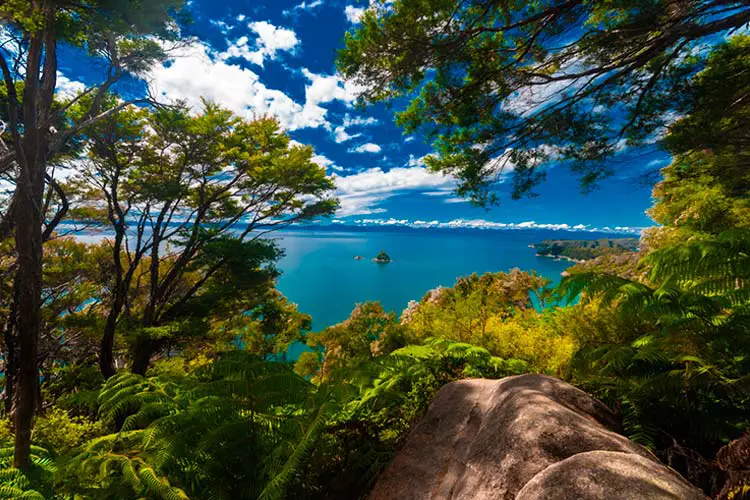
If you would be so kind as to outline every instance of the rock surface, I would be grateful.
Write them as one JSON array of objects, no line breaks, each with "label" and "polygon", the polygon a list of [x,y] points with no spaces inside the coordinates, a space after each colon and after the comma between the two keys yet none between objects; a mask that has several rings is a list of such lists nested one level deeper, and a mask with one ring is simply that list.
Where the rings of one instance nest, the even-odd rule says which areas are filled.
[{"label": "rock surface", "polygon": [[666,468],[661,464],[634,454],[606,451],[592,451],[578,454],[550,466],[530,480],[517,495],[515,500],[567,500],[590,499],[625,500],[638,499],[663,500],[703,498],[692,486],[674,472]]},{"label": "rock surface", "polygon": [[674,472],[659,463],[648,451],[616,433],[617,419],[605,405],[583,392],[555,378],[537,375],[524,375],[497,380],[462,380],[447,385],[440,390],[422,421],[417,425],[394,460],[378,479],[369,500],[491,500],[574,499],[579,500],[633,498],[697,500],[705,497]]}]

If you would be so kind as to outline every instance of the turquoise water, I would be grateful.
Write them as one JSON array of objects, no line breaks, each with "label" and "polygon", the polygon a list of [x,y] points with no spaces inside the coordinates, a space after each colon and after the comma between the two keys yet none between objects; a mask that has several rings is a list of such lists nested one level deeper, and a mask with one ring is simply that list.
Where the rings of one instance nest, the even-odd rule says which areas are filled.
[{"label": "turquoise water", "polygon": [[[400,314],[410,300],[420,300],[427,290],[440,286],[452,286],[457,277],[475,273],[506,271],[516,267],[525,270],[533,270],[555,281],[559,280],[561,272],[570,266],[569,262],[540,257],[528,245],[548,238],[595,239],[603,235],[590,233],[532,230],[483,231],[479,230],[444,230],[358,231],[354,232],[305,229],[275,233],[278,242],[286,251],[286,255],[278,264],[283,273],[277,287],[305,313],[312,315],[314,331],[346,319],[357,302],[379,300],[386,309]],[[383,249],[394,259],[390,264],[378,264],[369,260]],[[354,260],[355,255],[364,256],[364,260]]]},{"label": "turquoise water", "polygon": [[[536,251],[528,245],[547,239],[598,239],[612,234],[538,230],[500,230],[380,228],[338,229],[301,228],[271,233],[270,237],[276,240],[287,254],[277,264],[282,273],[278,283],[279,290],[298,306],[300,311],[312,315],[314,332],[347,319],[356,304],[369,300],[381,302],[385,309],[401,314],[410,300],[420,300],[428,290],[441,286],[452,286],[458,277],[476,273],[507,271],[515,267],[528,271],[533,270],[557,283],[561,274],[572,263],[536,256]],[[95,242],[112,235],[104,233],[80,233],[75,236],[84,241]],[[388,265],[370,261],[381,250],[385,250],[393,260]],[[305,347],[295,345],[287,354],[294,360]],[[357,255],[363,256],[364,260],[354,260]]]}]

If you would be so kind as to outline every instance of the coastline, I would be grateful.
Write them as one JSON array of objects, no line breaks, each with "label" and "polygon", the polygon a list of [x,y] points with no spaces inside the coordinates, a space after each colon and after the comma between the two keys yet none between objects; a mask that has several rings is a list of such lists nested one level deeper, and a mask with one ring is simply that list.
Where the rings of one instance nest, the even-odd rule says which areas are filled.
[{"label": "coastline", "polygon": [[571,262],[581,264],[579,263],[584,263],[588,261],[587,259],[575,259],[570,257],[558,255],[557,256],[538,253],[534,254],[538,257],[543,257],[552,259],[558,261],[563,260]]}]

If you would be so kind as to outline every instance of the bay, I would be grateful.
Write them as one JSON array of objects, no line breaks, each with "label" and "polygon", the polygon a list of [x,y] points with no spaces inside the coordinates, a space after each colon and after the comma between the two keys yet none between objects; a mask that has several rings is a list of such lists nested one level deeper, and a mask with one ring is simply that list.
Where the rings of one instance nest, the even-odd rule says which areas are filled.
[{"label": "bay", "polygon": [[[299,306],[300,311],[313,316],[313,330],[319,330],[346,319],[356,304],[367,300],[380,301],[386,310],[394,310],[399,315],[411,300],[420,300],[428,290],[441,286],[452,286],[458,277],[478,273],[506,271],[516,267],[526,271],[536,270],[539,274],[556,282],[571,262],[536,256],[536,251],[528,245],[547,239],[595,239],[611,235],[594,233],[541,230],[488,230],[418,229],[400,228],[391,230],[369,229],[358,230],[298,229],[274,233],[273,237],[287,253],[277,264],[283,274],[278,282],[278,289]],[[371,260],[382,249],[392,257],[392,263],[378,264]],[[365,258],[359,261],[353,258],[358,255]]]},{"label": "bay", "polygon": [[[347,319],[358,302],[379,301],[387,311],[395,311],[398,316],[412,300],[419,300],[430,290],[440,286],[452,287],[457,278],[475,273],[506,271],[516,268],[526,271],[534,271],[556,283],[564,270],[573,265],[568,261],[536,256],[536,250],[528,246],[548,239],[595,239],[614,236],[610,233],[532,229],[446,229],[440,228],[418,229],[406,227],[380,228],[364,227],[309,226],[268,233],[266,237],[275,240],[285,253],[276,265],[282,273],[277,284],[278,289],[303,312],[312,316],[312,331],[318,331]],[[93,243],[114,236],[106,231],[74,232],[76,239]],[[296,344],[287,353],[288,359],[295,359],[307,348],[302,344]],[[383,249],[393,260],[387,265],[371,261]]]}]

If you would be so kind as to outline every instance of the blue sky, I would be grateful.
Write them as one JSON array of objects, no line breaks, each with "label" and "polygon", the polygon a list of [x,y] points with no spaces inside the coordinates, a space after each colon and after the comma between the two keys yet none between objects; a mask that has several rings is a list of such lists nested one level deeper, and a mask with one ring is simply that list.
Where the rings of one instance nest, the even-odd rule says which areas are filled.
[{"label": "blue sky", "polygon": [[[398,221],[402,223],[464,221],[515,224],[525,223],[582,226],[589,228],[641,227],[653,224],[644,212],[651,203],[650,187],[642,182],[642,172],[668,163],[668,155],[653,149],[622,151],[611,165],[616,174],[587,196],[580,193],[576,178],[563,166],[549,166],[547,181],[536,190],[538,197],[514,202],[501,194],[509,191],[506,184],[497,185],[503,203],[487,212],[453,196],[454,179],[427,172],[419,160],[431,150],[419,137],[406,137],[393,123],[393,110],[380,105],[361,110],[354,106],[358,88],[342,80],[335,72],[335,53],[342,44],[345,31],[354,27],[366,4],[343,0],[265,1],[233,0],[193,0],[189,3],[194,23],[185,29],[196,41],[174,53],[174,59],[150,72],[151,91],[162,100],[183,99],[198,107],[201,96],[217,102],[244,116],[275,115],[294,140],[315,146],[316,160],[335,176],[342,205],[335,219],[345,223]],[[61,89],[72,90],[99,81],[104,69],[67,50],[61,60]],[[122,85],[121,92],[140,92],[143,84]]]}]

